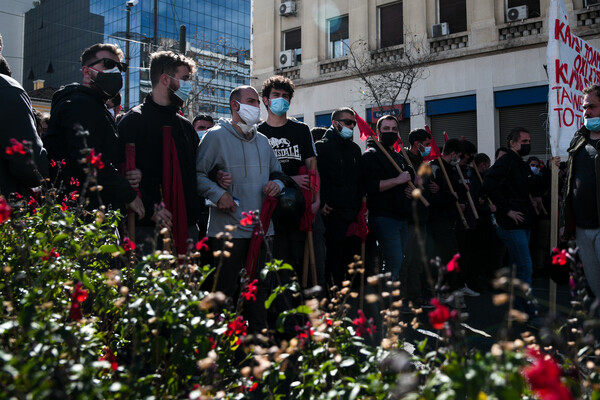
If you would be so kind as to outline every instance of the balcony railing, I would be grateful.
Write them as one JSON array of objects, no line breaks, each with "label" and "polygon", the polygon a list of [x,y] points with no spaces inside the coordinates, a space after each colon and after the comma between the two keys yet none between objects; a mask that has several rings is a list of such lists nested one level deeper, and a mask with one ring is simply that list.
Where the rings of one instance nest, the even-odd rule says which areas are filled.
[{"label": "balcony railing", "polygon": [[510,23],[500,26],[498,31],[499,35],[498,37],[500,41],[523,38],[525,37],[537,35],[542,33],[543,27],[543,18],[538,18],[534,19],[529,19]]},{"label": "balcony railing", "polygon": [[320,75],[342,71],[347,70],[348,66],[348,60],[347,56],[342,58],[338,58],[326,60],[320,63],[319,67]]},{"label": "balcony railing", "polygon": [[441,37],[433,38],[429,39],[430,45],[430,49],[431,53],[439,53],[468,47],[468,32],[461,32],[459,33],[453,34]]}]

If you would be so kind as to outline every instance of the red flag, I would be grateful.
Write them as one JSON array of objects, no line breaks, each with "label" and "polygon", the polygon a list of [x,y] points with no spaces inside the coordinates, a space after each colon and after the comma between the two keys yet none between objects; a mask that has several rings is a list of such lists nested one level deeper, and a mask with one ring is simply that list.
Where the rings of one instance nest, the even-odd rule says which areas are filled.
[{"label": "red flag", "polygon": [[188,227],[186,207],[180,168],[177,152],[171,132],[171,127],[167,126],[163,126],[163,171],[162,182],[164,203],[167,209],[172,213],[173,219],[173,235],[175,247],[178,254],[186,254],[188,246],[187,242],[188,236]]},{"label": "red flag", "polygon": [[401,137],[398,134],[398,137],[396,141],[393,146],[395,151],[397,152],[401,152],[402,147],[404,147]]},{"label": "red flag", "polygon": [[[429,155],[423,158],[423,161],[431,161],[436,159],[442,155],[440,150],[435,141],[433,138],[433,134],[431,137],[431,150]],[[425,130],[429,133],[431,134],[431,130],[430,130],[429,126],[425,125]]]},{"label": "red flag", "polygon": [[449,139],[447,132],[443,131],[445,132],[443,132],[444,140],[446,143]]},{"label": "red flag", "polygon": [[353,236],[357,236],[361,239],[361,243],[365,243],[369,231],[365,215],[367,211],[366,201],[363,201],[360,209],[357,215],[356,220],[349,225],[346,233],[346,237]]},{"label": "red flag", "polygon": [[308,174],[310,182],[310,189],[301,189],[304,196],[305,202],[305,212],[303,216],[300,221],[299,229],[305,232],[312,231],[312,224],[315,216],[312,210],[312,204],[313,194],[318,192],[319,188],[319,181],[317,173],[314,169],[307,172],[305,166],[301,166],[298,172],[299,175],[303,175]]},{"label": "red flag", "polygon": [[[263,238],[259,231],[261,225],[256,222],[252,235],[247,255],[245,266],[247,273],[247,275],[251,280],[254,275],[256,268],[257,259],[259,254],[260,248]],[[260,218],[263,229],[265,233],[268,231],[272,215],[278,203],[278,199],[272,196],[266,196],[266,197],[261,208]]]},{"label": "red flag", "polygon": [[364,141],[365,140],[369,137],[371,136],[376,137],[376,135],[367,123],[367,122],[362,119],[355,110],[355,115],[357,123],[360,133],[360,139]]}]

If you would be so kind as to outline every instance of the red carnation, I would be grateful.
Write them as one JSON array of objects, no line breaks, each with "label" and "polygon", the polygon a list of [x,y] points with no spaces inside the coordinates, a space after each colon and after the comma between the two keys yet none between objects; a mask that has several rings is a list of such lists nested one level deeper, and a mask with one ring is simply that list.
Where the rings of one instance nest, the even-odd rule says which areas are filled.
[{"label": "red carnation", "polygon": [[543,400],[573,400],[571,393],[561,382],[561,369],[551,357],[545,356],[538,351],[531,350],[528,354],[536,359],[533,364],[523,369],[522,373],[526,378],[532,390]]},{"label": "red carnation", "polygon": [[136,246],[134,242],[132,241],[127,237],[126,236],[123,240],[123,247],[126,252],[129,252],[136,249]]},{"label": "red carnation", "polygon": [[434,329],[443,329],[445,322],[449,320],[451,315],[449,308],[439,302],[439,300],[435,298],[431,300],[431,304],[436,308],[429,313],[429,320]]},{"label": "red carnation", "polygon": [[6,154],[11,155],[16,154],[20,154],[24,155],[27,154],[28,148],[24,145],[25,141],[22,143],[13,138],[9,140],[12,145],[13,146],[6,147]]},{"label": "red carnation", "polygon": [[101,160],[102,153],[97,154],[96,156],[95,151],[93,148],[87,156],[86,155],[86,160],[92,165],[100,169],[104,168],[104,164]]},{"label": "red carnation", "polygon": [[376,327],[373,322],[373,318],[367,319],[363,311],[359,309],[357,313],[358,313],[358,318],[353,319],[353,325],[355,326],[357,335],[363,337],[365,337],[367,334],[370,335],[376,332]]},{"label": "red carnation", "polygon": [[234,336],[232,335],[238,336],[240,335],[245,336],[247,333],[247,324],[245,320],[244,320],[242,316],[238,316],[235,320],[228,323],[227,328],[226,335],[229,336]]},{"label": "red carnation", "polygon": [[246,217],[244,218],[240,221],[240,223],[242,226],[252,225],[254,221],[254,213],[251,211],[247,212],[242,212],[242,216]]},{"label": "red carnation", "polygon": [[81,310],[81,304],[86,300],[88,295],[88,291],[82,288],[82,282],[77,282],[75,289],[72,294],[71,298],[72,302],[69,315],[70,320],[78,321],[83,318]]},{"label": "red carnation", "polygon": [[246,291],[242,292],[242,297],[247,301],[251,301],[249,300],[256,301],[257,285],[258,280],[256,279],[246,285],[247,286]]},{"label": "red carnation", "polygon": [[118,368],[118,362],[117,358],[113,352],[107,347],[104,348],[104,353],[103,355],[99,357],[99,361],[108,361],[111,365],[111,369],[115,372]]},{"label": "red carnation", "polygon": [[450,272],[454,271],[459,272],[460,272],[460,267],[458,261],[460,258],[461,257],[459,253],[458,253],[453,256],[453,257],[448,263],[446,267],[447,271]]},{"label": "red carnation", "polygon": [[3,196],[0,196],[0,224],[10,219],[10,218],[12,211],[11,207],[8,204]]},{"label": "red carnation", "polygon": [[209,241],[208,237],[205,237],[200,240],[200,241],[196,243],[196,250],[199,251],[206,250],[206,251],[210,250],[209,246],[207,245],[208,239]]},{"label": "red carnation", "polygon": [[554,265],[558,265],[563,266],[567,264],[569,257],[569,255],[566,249],[561,250],[555,247],[552,251],[553,255],[552,260],[552,264]]}]

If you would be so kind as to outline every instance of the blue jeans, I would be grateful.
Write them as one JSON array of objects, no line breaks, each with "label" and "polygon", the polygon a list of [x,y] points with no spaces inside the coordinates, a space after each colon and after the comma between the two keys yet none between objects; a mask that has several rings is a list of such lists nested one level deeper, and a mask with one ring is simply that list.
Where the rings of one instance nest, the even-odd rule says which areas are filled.
[{"label": "blue jeans", "polygon": [[377,217],[369,217],[369,224],[379,245],[382,256],[384,262],[383,271],[392,273],[392,279],[397,280],[399,276],[406,248],[408,237],[408,226],[406,221],[392,218],[376,216]]},{"label": "blue jeans", "polygon": [[[523,229],[507,229],[497,226],[496,229],[497,234],[507,249],[509,256],[510,267],[516,266],[516,277],[520,280],[526,283],[532,288],[532,261],[529,247],[530,231]],[[531,315],[535,312],[535,308],[525,302],[523,298],[517,297],[515,300],[515,307]]]}]

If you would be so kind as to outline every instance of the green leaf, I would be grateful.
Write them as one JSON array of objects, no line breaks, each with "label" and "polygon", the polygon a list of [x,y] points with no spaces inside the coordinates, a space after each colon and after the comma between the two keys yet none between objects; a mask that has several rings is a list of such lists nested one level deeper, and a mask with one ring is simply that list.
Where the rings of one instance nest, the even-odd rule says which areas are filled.
[{"label": "green leaf", "polygon": [[295,309],[295,312],[298,313],[303,314],[310,315],[313,311],[310,307],[305,305],[301,305]]},{"label": "green leaf", "polygon": [[117,252],[119,252],[119,247],[115,245],[111,244],[105,244],[101,246],[100,247],[100,251],[104,254],[111,254]]},{"label": "green leaf", "polygon": [[68,234],[64,233],[62,234],[60,234],[55,237],[54,238],[52,241],[53,244],[57,244],[55,243],[68,239],[70,236]]}]

